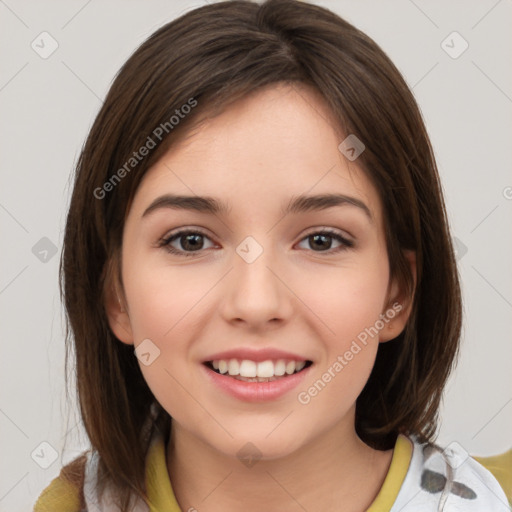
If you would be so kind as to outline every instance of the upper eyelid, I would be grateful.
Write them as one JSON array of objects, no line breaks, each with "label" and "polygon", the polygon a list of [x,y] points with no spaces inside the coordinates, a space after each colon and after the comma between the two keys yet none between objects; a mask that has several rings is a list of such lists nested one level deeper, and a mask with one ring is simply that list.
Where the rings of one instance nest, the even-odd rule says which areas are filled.
[{"label": "upper eyelid", "polygon": [[[299,243],[312,234],[325,233],[329,235],[338,236],[353,244],[354,242],[354,237],[349,233],[341,229],[324,226],[317,226],[309,229],[299,240]],[[188,228],[177,228],[177,230],[163,236],[160,240],[159,246],[162,243],[170,243],[172,238],[178,239],[188,233],[195,233],[206,237],[216,244],[214,237],[210,236],[203,228]]]},{"label": "upper eyelid", "polygon": [[177,231],[172,231],[164,235],[161,239],[162,241],[166,241],[172,238],[182,236],[189,233],[193,233],[200,234],[211,239],[214,238],[202,229],[198,228],[177,228]]},{"label": "upper eyelid", "polygon": [[320,232],[325,232],[329,234],[335,234],[343,237],[344,238],[354,238],[351,234],[344,230],[337,228],[327,227],[323,226],[325,227],[320,226],[322,227],[314,227],[307,231],[307,232],[303,237],[303,238],[312,234]]}]

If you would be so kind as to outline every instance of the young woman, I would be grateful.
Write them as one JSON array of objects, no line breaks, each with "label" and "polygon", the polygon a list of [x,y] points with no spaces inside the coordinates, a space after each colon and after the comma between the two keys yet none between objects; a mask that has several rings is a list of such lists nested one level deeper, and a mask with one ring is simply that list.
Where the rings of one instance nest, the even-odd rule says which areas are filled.
[{"label": "young woman", "polygon": [[260,5],[246,1],[218,2],[189,12],[158,30],[133,54],[120,71],[91,130],[79,160],[67,222],[61,268],[63,297],[68,315],[82,418],[93,448],[68,466],[41,496],[34,510],[171,511],[373,511],[508,511],[505,496],[494,477],[456,445],[443,450],[434,444],[440,399],[458,350],[461,322],[460,287],[436,164],[417,104],[397,69],[371,38],[324,8],[292,0],[270,0]]}]

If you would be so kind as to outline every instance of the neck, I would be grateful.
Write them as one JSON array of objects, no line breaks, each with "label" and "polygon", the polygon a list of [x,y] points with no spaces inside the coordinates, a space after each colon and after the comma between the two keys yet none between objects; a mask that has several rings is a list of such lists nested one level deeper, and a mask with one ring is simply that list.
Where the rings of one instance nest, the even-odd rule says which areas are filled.
[{"label": "neck", "polygon": [[264,510],[301,510],[328,512],[338,510],[341,502],[344,510],[357,512],[366,510],[371,504],[381,488],[391,462],[392,450],[382,451],[373,450],[359,439],[351,421],[337,425],[330,431],[304,445],[298,450],[278,459],[267,460],[261,459],[251,465],[245,465],[237,458],[222,453],[173,422],[167,450],[167,467],[176,499],[183,511],[220,512],[239,511],[241,503],[245,512],[254,512]]}]

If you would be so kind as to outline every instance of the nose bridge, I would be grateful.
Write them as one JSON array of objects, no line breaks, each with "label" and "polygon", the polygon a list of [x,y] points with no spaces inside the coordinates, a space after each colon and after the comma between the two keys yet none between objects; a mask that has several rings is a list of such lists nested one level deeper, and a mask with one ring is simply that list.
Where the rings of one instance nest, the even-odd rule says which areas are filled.
[{"label": "nose bridge", "polygon": [[239,318],[251,322],[264,322],[276,318],[284,318],[290,313],[290,302],[289,291],[279,278],[279,269],[278,263],[279,259],[270,245],[270,237],[265,238],[265,243],[261,243],[252,236],[248,236],[237,246],[233,261],[233,270],[231,274],[230,289],[226,299],[227,303],[225,313],[232,318]]}]

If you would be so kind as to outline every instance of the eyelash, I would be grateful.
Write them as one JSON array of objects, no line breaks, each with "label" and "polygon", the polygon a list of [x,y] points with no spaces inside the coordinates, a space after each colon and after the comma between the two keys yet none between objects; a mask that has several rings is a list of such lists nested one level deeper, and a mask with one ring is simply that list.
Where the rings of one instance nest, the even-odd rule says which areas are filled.
[{"label": "eyelash", "polygon": [[[209,239],[208,235],[199,230],[181,230],[161,239],[158,243],[158,247],[164,248],[168,252],[178,256],[192,257],[203,250],[193,251],[185,251],[179,250],[171,246],[170,243],[175,240],[178,239],[187,234],[200,235]],[[314,235],[326,235],[338,241],[341,245],[336,248],[323,251],[312,251],[314,252],[322,254],[322,253],[329,254],[337,253],[352,248],[355,243],[345,238],[335,231],[330,229],[321,229],[323,230],[311,232],[300,240],[300,242]]]}]

